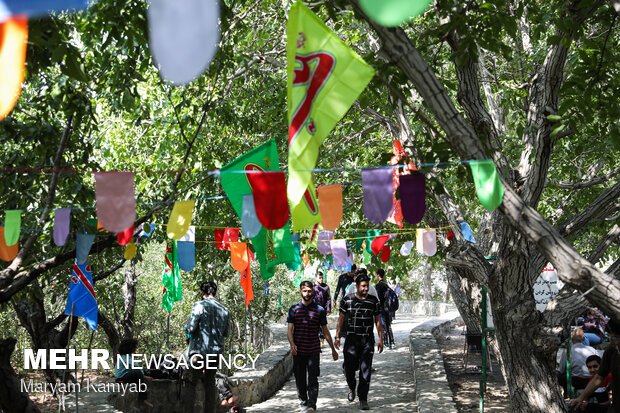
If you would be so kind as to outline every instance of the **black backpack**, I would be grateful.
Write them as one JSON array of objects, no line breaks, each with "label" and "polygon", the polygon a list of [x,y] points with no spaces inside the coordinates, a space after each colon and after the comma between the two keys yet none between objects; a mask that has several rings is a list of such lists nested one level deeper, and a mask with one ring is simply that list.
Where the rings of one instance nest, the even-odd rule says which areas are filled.
[{"label": "black backpack", "polygon": [[396,312],[399,308],[399,299],[397,294],[392,289],[388,287],[386,292],[385,309],[388,312]]}]

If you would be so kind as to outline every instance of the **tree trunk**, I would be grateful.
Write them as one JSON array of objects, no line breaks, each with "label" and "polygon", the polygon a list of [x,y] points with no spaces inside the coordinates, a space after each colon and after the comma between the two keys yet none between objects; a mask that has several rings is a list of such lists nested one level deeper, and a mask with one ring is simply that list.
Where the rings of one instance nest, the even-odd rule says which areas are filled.
[{"label": "tree trunk", "polygon": [[427,259],[423,267],[422,289],[423,291],[423,299],[427,301],[432,301],[432,281],[431,276],[433,268],[432,262]]},{"label": "tree trunk", "polygon": [[0,411],[6,413],[38,413],[40,411],[29,398],[27,393],[21,391],[21,383],[10,363],[11,354],[13,353],[17,340],[14,338],[8,338],[0,341]]},{"label": "tree trunk", "polygon": [[481,332],[481,287],[473,282],[464,277],[460,277],[452,268],[447,266],[446,269],[446,276],[448,283],[448,289],[452,296],[456,306],[467,328],[471,332]]},{"label": "tree trunk", "polygon": [[125,281],[123,285],[124,313],[122,322],[123,334],[123,338],[133,338],[134,335],[135,319],[136,289],[137,279],[135,268],[135,260],[132,260],[130,265],[125,274]]}]

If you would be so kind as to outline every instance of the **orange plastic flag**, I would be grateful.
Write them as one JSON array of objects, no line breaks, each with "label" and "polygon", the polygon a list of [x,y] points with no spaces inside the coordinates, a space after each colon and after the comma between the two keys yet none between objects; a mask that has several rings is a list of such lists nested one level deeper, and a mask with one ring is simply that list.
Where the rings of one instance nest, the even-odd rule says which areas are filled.
[{"label": "orange plastic flag", "polygon": [[9,18],[0,25],[0,120],[4,119],[11,111],[17,100],[21,91],[21,86],[24,80],[26,52],[28,33],[27,17],[20,17],[14,16]]},{"label": "orange plastic flag", "polygon": [[0,227],[0,259],[7,262],[11,262],[16,256],[18,252],[18,244],[20,243],[16,243],[11,246],[7,246],[4,235],[4,227]]},{"label": "orange plastic flag", "polygon": [[336,184],[334,185],[326,185],[318,187],[319,206],[319,210],[322,218],[321,223],[324,229],[332,231],[336,230],[342,221],[343,211],[342,184]]},{"label": "orange plastic flag", "polygon": [[247,243],[243,242],[231,242],[230,245],[231,257],[231,261],[233,268],[237,271],[242,272],[246,270],[249,263],[249,258],[247,250]]},{"label": "orange plastic flag", "polygon": [[231,253],[231,261],[234,269],[240,272],[240,283],[245,293],[245,301],[246,307],[249,305],[250,301],[254,299],[252,285],[250,259],[250,251],[247,247],[247,243],[241,242],[230,242]]},{"label": "orange plastic flag", "polygon": [[307,252],[306,252],[303,257],[304,265],[305,266],[307,266],[309,262],[309,257]]}]

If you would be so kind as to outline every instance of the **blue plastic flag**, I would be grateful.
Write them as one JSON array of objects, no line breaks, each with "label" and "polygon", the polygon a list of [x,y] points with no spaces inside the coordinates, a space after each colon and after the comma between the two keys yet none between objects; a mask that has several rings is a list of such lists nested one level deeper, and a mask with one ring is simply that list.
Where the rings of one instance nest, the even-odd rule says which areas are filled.
[{"label": "blue plastic flag", "polygon": [[468,223],[464,222],[460,223],[462,233],[466,241],[468,241],[472,243],[476,243],[476,241],[472,230]]},{"label": "blue plastic flag", "polygon": [[51,12],[72,9],[82,9],[87,7],[88,0],[0,0],[0,22],[2,22],[13,15],[26,15],[30,18],[47,15]]},{"label": "blue plastic flag", "polygon": [[91,330],[95,330],[98,323],[98,306],[93,284],[90,265],[85,262],[80,266],[75,260],[73,268],[70,287],[66,306],[64,314],[78,316],[83,318],[89,326]]}]

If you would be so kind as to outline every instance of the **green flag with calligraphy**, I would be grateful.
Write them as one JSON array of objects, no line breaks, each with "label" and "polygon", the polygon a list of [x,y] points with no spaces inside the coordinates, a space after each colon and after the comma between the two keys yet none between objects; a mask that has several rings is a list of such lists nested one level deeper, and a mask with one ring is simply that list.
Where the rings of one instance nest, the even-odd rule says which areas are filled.
[{"label": "green flag with calligraphy", "polygon": [[170,313],[175,302],[182,300],[182,290],[180,273],[177,256],[176,242],[172,240],[167,242],[165,260],[163,267],[162,281],[164,285],[164,289],[162,299],[162,307]]}]

